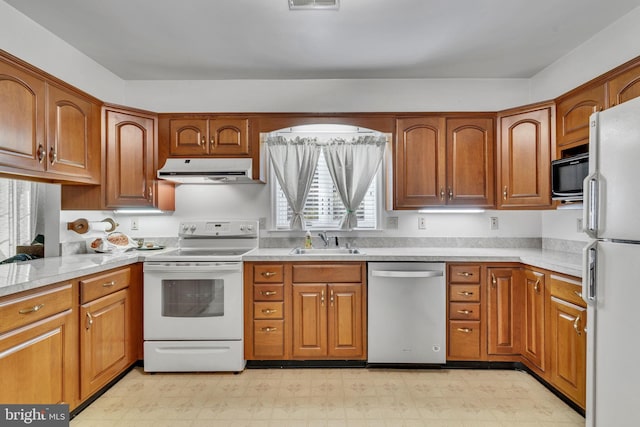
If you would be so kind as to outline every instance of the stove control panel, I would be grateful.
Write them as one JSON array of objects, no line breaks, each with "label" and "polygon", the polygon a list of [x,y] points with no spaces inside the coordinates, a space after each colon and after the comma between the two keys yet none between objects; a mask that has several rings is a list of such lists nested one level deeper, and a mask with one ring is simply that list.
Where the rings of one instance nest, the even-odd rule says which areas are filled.
[{"label": "stove control panel", "polygon": [[208,237],[212,238],[219,237],[257,237],[258,233],[258,221],[245,220],[213,221],[201,220],[199,221],[186,221],[180,223],[178,233],[180,237]]}]

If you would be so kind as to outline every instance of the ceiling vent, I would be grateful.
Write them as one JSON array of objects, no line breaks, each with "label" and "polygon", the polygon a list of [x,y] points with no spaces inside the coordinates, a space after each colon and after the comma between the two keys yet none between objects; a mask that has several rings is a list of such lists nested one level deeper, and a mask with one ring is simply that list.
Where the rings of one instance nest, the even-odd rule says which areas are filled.
[{"label": "ceiling vent", "polygon": [[339,8],[339,0],[288,0],[290,10],[304,10],[313,9],[336,10]]}]

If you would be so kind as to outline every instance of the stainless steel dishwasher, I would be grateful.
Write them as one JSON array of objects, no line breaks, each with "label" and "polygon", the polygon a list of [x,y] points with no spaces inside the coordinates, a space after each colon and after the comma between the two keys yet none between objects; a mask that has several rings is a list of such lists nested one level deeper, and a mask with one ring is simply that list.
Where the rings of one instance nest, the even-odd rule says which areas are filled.
[{"label": "stainless steel dishwasher", "polygon": [[430,262],[369,262],[368,267],[368,362],[384,364],[444,364],[446,360],[446,295],[445,264]]}]

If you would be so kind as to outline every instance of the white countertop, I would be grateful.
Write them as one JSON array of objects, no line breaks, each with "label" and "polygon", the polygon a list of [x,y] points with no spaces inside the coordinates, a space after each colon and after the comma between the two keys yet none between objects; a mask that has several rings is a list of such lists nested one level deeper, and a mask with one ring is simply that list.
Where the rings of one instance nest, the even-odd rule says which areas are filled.
[{"label": "white countertop", "polygon": [[[497,248],[440,248],[392,247],[390,248],[359,248],[364,254],[352,255],[290,255],[291,248],[260,248],[252,251],[243,257],[243,261],[432,261],[459,262],[521,262],[525,264],[581,278],[581,255],[572,253],[548,251],[537,249]],[[19,292],[143,261],[147,257],[155,254],[132,251],[119,254],[83,254],[44,258],[30,261],[0,265],[0,296],[8,295]]]}]

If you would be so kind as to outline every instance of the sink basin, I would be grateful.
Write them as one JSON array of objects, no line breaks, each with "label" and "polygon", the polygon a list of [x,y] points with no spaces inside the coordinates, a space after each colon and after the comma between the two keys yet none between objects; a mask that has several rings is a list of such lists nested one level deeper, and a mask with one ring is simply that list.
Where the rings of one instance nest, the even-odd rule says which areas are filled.
[{"label": "sink basin", "polygon": [[365,253],[360,250],[356,248],[337,248],[307,249],[298,247],[293,249],[290,253],[292,255],[350,255],[362,255]]}]

